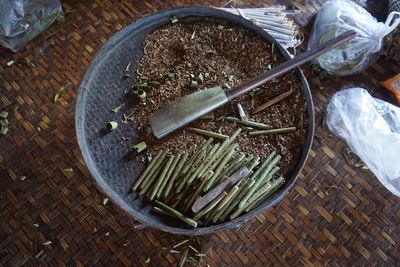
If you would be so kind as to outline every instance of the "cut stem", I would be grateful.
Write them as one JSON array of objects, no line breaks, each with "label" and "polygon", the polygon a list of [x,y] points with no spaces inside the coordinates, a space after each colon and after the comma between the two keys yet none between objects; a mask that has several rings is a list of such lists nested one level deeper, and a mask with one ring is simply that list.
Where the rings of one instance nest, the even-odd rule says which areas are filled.
[{"label": "cut stem", "polygon": [[173,172],[172,175],[167,184],[166,187],[164,194],[164,200],[170,193],[170,191],[175,181],[184,165],[187,160],[189,155],[186,153],[184,153],[176,167]]},{"label": "cut stem", "polygon": [[220,139],[224,140],[229,138],[229,136],[222,134],[217,133],[210,131],[209,131],[202,129],[191,127],[186,127],[185,130],[206,136]]},{"label": "cut stem", "polygon": [[106,124],[106,129],[110,131],[114,130],[118,127],[118,123],[115,121],[111,121]]},{"label": "cut stem", "polygon": [[160,199],[163,191],[166,186],[168,182],[171,177],[172,174],[176,167],[182,156],[181,154],[177,154],[179,155],[175,156],[173,161],[170,166],[166,175],[156,195],[157,199]]},{"label": "cut stem", "polygon": [[291,89],[290,90],[278,96],[263,104],[255,109],[252,113],[253,114],[257,113],[279,102],[292,94],[294,91],[295,90]]},{"label": "cut stem", "polygon": [[186,217],[181,213],[172,208],[157,200],[155,200],[155,204],[167,212],[173,215],[179,219],[183,221],[189,225],[195,228],[197,227],[197,222],[194,220]]},{"label": "cut stem", "polygon": [[189,169],[191,165],[197,157],[203,147],[207,147],[213,140],[213,138],[212,137],[207,140],[208,141],[203,141],[199,146],[195,152],[190,158],[183,168],[182,170],[182,174],[186,174],[186,173]]},{"label": "cut stem", "polygon": [[254,121],[249,121],[251,120],[244,121],[234,117],[226,117],[225,119],[228,121],[233,122],[247,126],[256,128],[263,129],[267,130],[272,128],[271,126],[263,123],[261,123]]},{"label": "cut stem", "polygon": [[220,218],[224,212],[229,206],[233,201],[235,197],[239,192],[239,189],[241,189],[237,186],[233,186],[226,196],[218,205],[213,213],[215,213],[210,216],[213,223],[216,223]]},{"label": "cut stem", "polygon": [[152,162],[155,161],[155,162],[148,174],[148,179],[145,181],[140,185],[140,189],[142,189],[152,182],[153,181],[150,181],[153,175],[157,170],[163,162],[166,156],[167,152],[168,151],[163,151],[160,157],[156,160],[152,160]]},{"label": "cut stem", "polygon": [[207,163],[213,155],[217,149],[218,149],[220,145],[219,144],[215,144],[212,148],[207,155],[205,159],[196,169],[191,175],[188,179],[188,183],[190,184],[197,178],[201,176],[199,175],[202,169]]},{"label": "cut stem", "polygon": [[163,152],[164,151],[159,151],[153,159],[149,164],[147,167],[140,176],[134,184],[132,188],[132,191],[138,190],[137,189],[141,183],[145,180],[147,176],[152,169],[155,164]]},{"label": "cut stem", "polygon": [[214,174],[209,180],[207,184],[204,189],[204,191],[208,191],[214,184],[218,182],[219,179],[217,179],[223,169],[231,158],[235,152],[235,150],[236,146],[233,146],[222,160],[215,171]]},{"label": "cut stem", "polygon": [[200,194],[204,188],[208,180],[214,173],[213,171],[209,171],[205,176],[203,180],[200,185],[190,199],[184,209],[186,213],[187,212],[188,212],[198,197],[200,197]]},{"label": "cut stem", "polygon": [[249,191],[243,198],[239,204],[239,208],[243,208],[246,202],[253,194],[258,188],[268,174],[271,170],[277,163],[280,159],[282,157],[278,154],[275,158],[276,153],[275,150],[274,152],[269,155],[269,156],[260,167],[252,176],[251,179],[255,180],[256,182],[255,183]]},{"label": "cut stem", "polygon": [[227,194],[225,191],[222,193],[215,199],[210,203],[203,209],[194,217],[194,220],[197,221],[200,219],[214,208]]},{"label": "cut stem", "polygon": [[258,131],[254,131],[249,133],[250,136],[269,135],[267,134],[277,134],[288,133],[296,131],[296,127],[287,127],[285,128],[280,128],[268,130]]},{"label": "cut stem", "polygon": [[138,143],[132,146],[132,150],[133,149],[138,153],[142,152],[143,151],[147,148],[147,146],[145,142],[141,142],[139,143]]},{"label": "cut stem", "polygon": [[251,210],[255,207],[257,206],[266,199],[273,193],[278,189],[279,189],[281,185],[285,182],[284,178],[282,176],[277,179],[271,182],[271,187],[263,194],[260,197],[247,207],[245,211],[247,212]]},{"label": "cut stem", "polygon": [[239,103],[237,103],[237,107],[239,115],[241,119],[241,121],[248,121],[248,119],[247,115],[246,115],[244,110],[241,104]]},{"label": "cut stem", "polygon": [[[202,176],[205,172],[209,170],[211,165],[213,167],[215,165],[212,165],[215,161],[219,161],[217,159],[236,138],[240,133],[241,132],[241,128],[240,128],[236,130],[234,134],[223,142],[218,149],[214,154],[208,163],[206,163],[202,169],[199,174],[199,176]],[[213,168],[210,169],[213,170]]]},{"label": "cut stem", "polygon": [[151,200],[153,200],[157,193],[160,188],[160,187],[163,182],[174,159],[174,156],[169,156],[167,161],[163,169],[154,186],[149,198]]}]

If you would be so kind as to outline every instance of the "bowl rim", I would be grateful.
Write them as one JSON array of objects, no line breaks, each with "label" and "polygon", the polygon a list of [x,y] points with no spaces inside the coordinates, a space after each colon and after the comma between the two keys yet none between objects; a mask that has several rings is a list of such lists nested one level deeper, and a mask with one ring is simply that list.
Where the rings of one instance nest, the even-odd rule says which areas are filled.
[{"label": "bowl rim", "polygon": [[164,25],[169,23],[170,16],[175,16],[179,19],[184,19],[188,17],[207,17],[223,21],[246,29],[258,35],[267,41],[275,43],[275,46],[283,56],[287,60],[291,58],[290,54],[271,36],[265,31],[253,23],[241,17],[216,8],[197,6],[184,6],[182,7],[170,8],[161,10],[145,16],[138,19],[113,35],[102,47],[95,55],[87,69],[82,79],[77,96],[75,112],[75,116],[76,134],[79,146],[85,163],[91,174],[97,188],[108,196],[115,206],[121,209],[131,217],[143,224],[144,228],[150,227],[174,234],[189,235],[205,235],[235,228],[252,219],[258,215],[281,202],[296,181],[304,166],[313,142],[315,118],[312,96],[308,83],[303,73],[299,67],[295,69],[297,76],[301,80],[303,88],[303,92],[306,99],[308,119],[308,124],[306,132],[306,138],[302,145],[301,155],[299,161],[293,171],[291,179],[287,182],[267,200],[268,204],[261,204],[256,208],[249,212],[244,214],[233,220],[205,227],[190,229],[158,224],[146,220],[146,216],[133,210],[122,198],[118,197],[109,186],[101,177],[102,176],[97,168],[88,148],[84,126],[85,118],[85,96],[87,92],[86,88],[89,86],[98,68],[100,62],[106,58],[104,55],[110,52],[116,44],[129,36],[129,32],[133,31],[155,20],[169,20]]}]

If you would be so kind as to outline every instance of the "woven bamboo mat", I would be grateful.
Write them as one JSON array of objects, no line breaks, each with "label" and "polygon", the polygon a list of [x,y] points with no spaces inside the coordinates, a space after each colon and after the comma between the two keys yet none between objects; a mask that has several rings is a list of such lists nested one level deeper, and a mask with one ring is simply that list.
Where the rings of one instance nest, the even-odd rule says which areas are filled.
[{"label": "woven bamboo mat", "polygon": [[[97,51],[113,34],[141,16],[166,7],[187,4],[203,4],[221,6],[221,1],[158,0],[152,1],[112,1],[107,0],[79,1],[65,0],[63,4],[68,13],[63,24],[53,26],[16,54],[0,49],[0,107],[9,104],[11,131],[8,137],[0,137],[0,265],[5,266],[94,266],[173,266],[179,262],[180,254],[173,254],[163,248],[184,239],[151,229],[140,229],[137,224],[110,203],[103,205],[103,200],[82,160],[75,136],[74,115],[76,93],[85,70]],[[332,266],[394,266],[400,261],[400,200],[388,192],[369,171],[353,168],[346,163],[342,151],[345,144],[327,133],[321,126],[323,107],[333,93],[343,87],[362,86],[369,89],[375,95],[387,98],[377,83],[400,70],[394,63],[381,60],[367,71],[352,78],[331,78],[323,83],[323,89],[313,87],[316,116],[316,138],[307,163],[295,186],[281,204],[239,228],[234,230],[200,238],[203,250],[207,255],[202,262],[202,266],[299,266],[303,265]],[[316,11],[321,1],[293,1],[303,12],[304,19]],[[12,59],[17,60],[28,57],[35,67],[13,65],[7,68],[5,63]],[[58,90],[70,82],[72,87],[61,92],[58,101],[54,103],[54,97]],[[246,1],[246,5],[259,6],[275,1]],[[310,68],[306,66],[305,71],[312,78]]]}]

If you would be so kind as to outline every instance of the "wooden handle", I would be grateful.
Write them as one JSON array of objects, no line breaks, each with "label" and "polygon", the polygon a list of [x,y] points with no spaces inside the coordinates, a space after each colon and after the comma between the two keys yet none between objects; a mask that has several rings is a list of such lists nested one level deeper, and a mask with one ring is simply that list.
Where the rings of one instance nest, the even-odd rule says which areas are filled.
[{"label": "wooden handle", "polygon": [[328,41],[314,48],[309,50],[304,53],[289,60],[266,72],[243,83],[225,92],[227,97],[229,101],[265,83],[270,80],[287,72],[315,58],[328,51],[341,45],[356,36],[356,32],[352,30],[343,33],[335,38]]}]

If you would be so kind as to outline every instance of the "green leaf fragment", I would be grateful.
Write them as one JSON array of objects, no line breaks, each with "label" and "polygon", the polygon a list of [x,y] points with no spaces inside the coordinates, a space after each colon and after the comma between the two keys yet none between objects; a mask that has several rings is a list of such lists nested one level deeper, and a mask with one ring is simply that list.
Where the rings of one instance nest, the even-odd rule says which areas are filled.
[{"label": "green leaf fragment", "polygon": [[112,110],[113,113],[118,113],[122,107],[122,105],[119,106],[113,109]]},{"label": "green leaf fragment", "polygon": [[178,22],[178,20],[176,16],[171,16],[170,19],[172,24],[174,24]]},{"label": "green leaf fragment", "polygon": [[0,114],[0,118],[6,119],[8,117],[9,113],[5,111],[1,111]]}]

